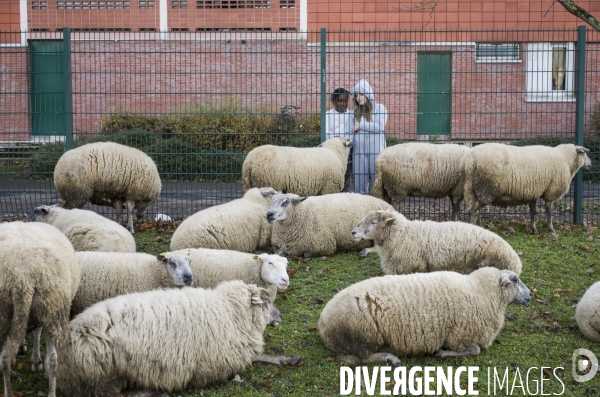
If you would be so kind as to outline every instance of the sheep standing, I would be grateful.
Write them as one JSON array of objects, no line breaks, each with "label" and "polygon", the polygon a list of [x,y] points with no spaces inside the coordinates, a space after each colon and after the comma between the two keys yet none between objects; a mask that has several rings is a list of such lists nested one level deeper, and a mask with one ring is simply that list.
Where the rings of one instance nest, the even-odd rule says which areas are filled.
[{"label": "sheep standing", "polygon": [[[212,383],[223,381],[236,374],[243,372],[254,360],[261,358],[263,347],[263,332],[267,325],[278,325],[281,319],[279,312],[270,299],[266,290],[238,281],[221,283],[216,289],[185,288],[160,290],[124,295],[97,303],[76,317],[69,325],[69,342],[60,353],[66,358],[57,371],[58,387],[67,396],[84,396],[93,397],[116,396],[123,390],[132,388],[171,391],[201,388]],[[297,363],[300,357],[279,357],[275,362],[280,364]]]},{"label": "sheep standing", "polygon": [[531,298],[530,292],[514,272],[487,267],[476,270],[468,275],[445,271],[404,275],[392,275],[372,278],[350,286],[337,294],[327,303],[320,316],[318,328],[326,348],[336,353],[342,365],[354,366],[370,362],[383,361],[396,366],[401,365],[398,356],[433,354],[437,357],[469,355],[478,355],[481,348],[489,347],[503,326],[505,308],[510,303],[528,304]]},{"label": "sheep standing", "polygon": [[397,211],[372,211],[352,230],[352,236],[358,241],[363,239],[374,241],[374,250],[379,254],[382,269],[385,274],[402,274],[448,270],[467,274],[479,268],[489,266],[512,271],[519,275],[522,267],[520,258],[510,245],[499,236],[478,226],[457,222],[410,221]]},{"label": "sheep standing", "polygon": [[89,201],[93,204],[104,206],[111,206],[115,208],[117,223],[121,219],[123,204],[127,205],[127,229],[134,234],[132,215],[133,210],[137,209],[136,218],[142,218],[147,208],[156,201],[161,191],[161,180],[154,161],[147,155],[138,149],[112,142],[98,142],[84,145],[66,152],[59,158],[54,171],[54,183],[63,200],[63,207],[68,209],[81,208]]},{"label": "sheep standing", "polygon": [[302,197],[295,194],[281,194],[273,196],[271,205],[266,215],[268,221],[273,223],[272,242],[273,246],[277,248],[280,255],[284,254],[308,257],[315,255],[331,255],[338,251],[344,251],[365,248],[373,244],[367,241],[358,242],[353,239],[351,233],[353,227],[369,212],[375,210],[394,210],[391,206],[383,201],[374,197],[351,193],[338,193],[320,196]]},{"label": "sheep standing", "polygon": [[328,140],[317,147],[311,148],[281,147],[282,146],[264,145],[250,151],[243,162],[242,171],[242,184],[244,193],[254,187],[270,186],[279,191],[307,196],[328,194],[341,192],[343,188],[349,152],[354,143],[346,138],[335,137]]},{"label": "sheep standing", "polygon": [[[21,222],[0,223],[0,253],[3,259],[0,263],[0,338],[2,349],[0,361],[4,379],[4,397],[14,397],[10,379],[11,363],[18,346],[24,339],[28,326],[43,327],[47,345],[46,365],[49,382],[48,397],[55,397],[56,381],[55,375],[58,363],[57,350],[66,343],[70,305],[79,284],[79,269],[76,262],[75,253],[68,239],[54,227],[44,224],[29,224]],[[32,364],[36,364],[40,357],[32,357]],[[64,357],[60,356],[61,364]]]},{"label": "sheep standing", "polygon": [[289,277],[287,271],[288,259],[277,255],[270,255],[265,253],[258,255],[228,250],[202,249],[190,249],[172,252],[175,254],[188,252],[191,257],[191,270],[196,281],[194,286],[204,288],[215,288],[221,281],[240,280],[248,284],[254,284],[267,290],[272,301],[276,299],[277,288],[284,289],[289,287]]},{"label": "sheep standing", "polygon": [[271,203],[271,197],[277,193],[273,188],[266,188],[254,188],[247,191],[242,198],[223,204],[204,209],[185,219],[173,233],[170,245],[170,250],[179,250],[189,248],[201,248],[224,249],[251,253],[259,249],[270,249],[272,228],[264,216]]},{"label": "sheep standing", "polygon": [[588,339],[595,342],[600,342],[600,282],[596,282],[587,290],[576,306],[575,318],[582,334]]},{"label": "sheep standing", "polygon": [[193,273],[190,267],[191,261],[190,255],[184,252],[178,253],[163,253],[157,256],[143,253],[86,252],[77,252],[76,257],[80,270],[81,277],[80,284],[71,306],[71,318],[98,302],[120,295],[137,292],[143,292],[161,288],[168,288],[186,286],[191,286],[194,280]]},{"label": "sheep standing", "polygon": [[60,207],[43,205],[35,208],[25,222],[41,222],[53,225],[63,233],[69,240],[76,251],[130,252],[136,252],[135,238],[122,226],[92,211],[76,209],[69,210]]},{"label": "sheep standing", "polygon": [[591,165],[591,161],[587,155],[588,149],[570,144],[563,144],[555,147],[539,146],[518,147],[494,143],[478,145],[463,157],[461,164],[461,171],[464,175],[464,196],[468,210],[471,214],[471,222],[480,224],[480,214],[485,206],[491,204],[503,207],[525,204],[529,204],[531,217],[531,232],[538,233],[535,225],[536,203],[538,198],[543,198],[545,202],[548,230],[554,232],[552,221],[552,204],[568,191],[572,179],[580,168],[588,169]]},{"label": "sheep standing", "polygon": [[374,183],[372,195],[392,204],[396,208],[407,197],[441,198],[449,196],[452,207],[452,220],[456,222],[463,196],[464,187],[460,177],[460,163],[462,158],[470,149],[464,145],[450,144],[434,144],[413,142],[391,146],[383,150],[375,160],[376,176]]}]

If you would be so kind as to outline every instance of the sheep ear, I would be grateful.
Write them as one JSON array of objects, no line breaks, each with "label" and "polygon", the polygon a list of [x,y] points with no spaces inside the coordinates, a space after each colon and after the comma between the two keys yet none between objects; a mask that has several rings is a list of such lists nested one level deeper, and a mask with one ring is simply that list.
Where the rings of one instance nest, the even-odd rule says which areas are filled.
[{"label": "sheep ear", "polygon": [[511,283],[511,279],[510,281],[509,277],[503,277],[500,281],[500,286],[503,288],[507,288],[505,287]]},{"label": "sheep ear", "polygon": [[307,199],[307,197],[296,197],[298,198],[293,198],[291,199],[291,203],[294,205],[299,203]]},{"label": "sheep ear", "polygon": [[166,253],[162,253],[158,255],[157,256],[157,260],[161,262],[166,262],[167,256],[166,258]]},{"label": "sheep ear", "polygon": [[255,260],[260,260],[261,259],[258,255],[254,255],[253,258]]},{"label": "sheep ear", "polygon": [[252,295],[251,299],[251,303],[255,305],[256,304],[263,304],[264,302],[259,295]]},{"label": "sheep ear", "polygon": [[395,218],[389,213],[387,212],[383,212],[380,219],[384,222],[385,225],[390,225],[394,223],[395,222]]}]

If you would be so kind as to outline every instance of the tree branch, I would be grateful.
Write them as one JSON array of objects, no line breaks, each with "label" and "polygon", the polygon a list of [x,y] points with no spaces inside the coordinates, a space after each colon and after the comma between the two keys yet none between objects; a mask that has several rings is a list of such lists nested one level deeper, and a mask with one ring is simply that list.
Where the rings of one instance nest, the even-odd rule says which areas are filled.
[{"label": "tree branch", "polygon": [[587,23],[593,28],[597,31],[600,31],[600,21],[592,15],[587,11],[579,6],[572,0],[556,0],[556,2],[560,3],[568,12]]}]

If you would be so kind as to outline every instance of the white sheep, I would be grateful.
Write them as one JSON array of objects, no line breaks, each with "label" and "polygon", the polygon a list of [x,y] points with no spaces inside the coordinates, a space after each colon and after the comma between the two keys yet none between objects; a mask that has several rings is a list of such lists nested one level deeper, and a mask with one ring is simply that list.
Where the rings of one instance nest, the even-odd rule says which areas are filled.
[{"label": "white sheep", "polygon": [[144,253],[87,252],[77,252],[76,257],[80,270],[81,277],[80,284],[71,306],[71,318],[98,302],[120,295],[137,292],[143,292],[156,289],[186,286],[191,286],[194,280],[190,255],[185,252],[172,253],[174,252],[163,253],[156,256]]},{"label": "white sheep", "polygon": [[489,347],[503,326],[505,307],[511,303],[528,304],[531,298],[530,292],[514,272],[485,266],[467,275],[447,271],[375,277],[350,286],[338,293],[327,303],[320,316],[318,328],[326,348],[338,354],[337,358],[343,365],[354,366],[364,363],[383,361],[395,366],[401,365],[398,357],[429,354],[433,354],[437,357],[472,355],[479,355],[481,348]]},{"label": "white sheep", "polygon": [[[355,240],[372,240],[375,246],[367,251],[375,251],[379,254],[382,269],[385,274],[403,274],[447,270],[467,274],[479,268],[489,266],[512,271],[519,275],[522,267],[520,258],[511,246],[497,234],[477,226],[459,222],[410,221],[397,211],[373,211],[366,215],[351,232]],[[360,256],[366,256],[364,250]]]},{"label": "white sheep", "polygon": [[464,156],[461,162],[461,170],[464,180],[464,198],[471,216],[471,222],[480,224],[480,214],[485,206],[491,204],[503,207],[525,204],[529,204],[531,217],[531,232],[538,233],[535,224],[536,204],[537,198],[543,198],[545,202],[548,230],[554,232],[552,221],[552,204],[567,192],[573,177],[580,168],[588,169],[591,165],[591,161],[587,155],[588,149],[570,144],[563,144],[555,147],[539,146],[531,146],[519,147],[494,143],[488,143],[476,146]]},{"label": "white sheep", "polygon": [[413,142],[388,147],[381,152],[375,161],[376,175],[373,187],[372,195],[392,204],[396,208],[407,197],[443,198],[449,196],[452,207],[452,221],[456,220],[463,197],[464,185],[460,179],[460,163],[462,158],[470,149],[464,145],[450,144],[436,144]]},{"label": "white sheep", "polygon": [[273,228],[271,242],[280,255],[286,254],[291,255],[309,257],[313,255],[331,255],[338,251],[345,251],[365,248],[373,244],[367,241],[358,242],[353,239],[351,232],[353,227],[369,212],[375,210],[393,210],[392,206],[377,198],[353,193],[338,193],[320,196],[302,197],[295,194],[280,194],[273,196],[271,206],[266,214],[267,220],[273,224]]},{"label": "white sheep", "polygon": [[597,282],[590,286],[576,306],[575,318],[582,334],[588,339],[594,342],[600,342],[600,282]]},{"label": "white sheep", "polygon": [[161,191],[161,180],[155,163],[149,156],[137,149],[112,142],[98,142],[84,145],[66,152],[59,159],[54,170],[54,183],[63,200],[63,207],[68,209],[81,208],[89,201],[93,204],[104,206],[111,206],[115,208],[117,223],[121,220],[122,210],[124,203],[127,208],[127,229],[134,234],[132,215],[133,210],[137,209],[136,218],[142,218],[147,208],[156,201]]},{"label": "white sheep", "polygon": [[229,250],[201,249],[187,249],[189,250],[174,251],[173,254],[188,252],[191,257],[191,270],[194,275],[195,287],[210,288],[216,287],[221,281],[240,280],[248,284],[254,284],[267,290],[272,301],[276,299],[277,288],[284,289],[289,286],[289,277],[287,271],[288,259],[277,255],[270,255],[265,253],[258,255]]},{"label": "white sheep", "polygon": [[328,194],[341,192],[343,188],[349,152],[354,143],[347,138],[335,137],[326,141],[317,147],[307,148],[288,147],[269,145],[260,146],[250,151],[243,162],[242,171],[242,181],[243,193],[254,187],[270,186],[279,191],[307,196]]},{"label": "white sheep", "polygon": [[36,207],[25,222],[41,222],[53,225],[63,233],[69,240],[76,251],[130,252],[136,252],[135,238],[122,226],[92,211],[76,209],[66,209],[56,206],[51,206],[44,205]]},{"label": "white sheep", "polygon": [[225,249],[251,253],[262,249],[266,250],[270,248],[272,227],[265,218],[265,214],[271,203],[271,196],[277,193],[273,188],[254,188],[247,191],[242,198],[202,210],[187,218],[178,226],[171,238],[170,250],[178,250],[188,248],[202,248]]},{"label": "white sheep", "polygon": [[[245,370],[253,361],[262,360],[263,332],[267,325],[278,325],[281,319],[280,314],[264,289],[238,281],[223,282],[214,289],[189,288],[157,290],[120,296],[97,303],[80,314],[69,324],[69,343],[59,353],[66,359],[57,370],[58,387],[67,396],[81,396],[94,397],[115,396],[127,389],[159,390],[168,392],[201,388],[212,383],[223,381]],[[271,361],[281,365],[296,363],[300,360],[299,356],[272,357]]]},{"label": "white sheep", "polygon": [[[0,225],[0,252],[3,259],[0,263],[0,338],[2,349],[0,361],[4,379],[4,397],[14,397],[10,382],[11,364],[18,346],[24,339],[28,326],[43,327],[46,339],[46,366],[49,383],[48,397],[55,397],[56,381],[56,371],[58,363],[57,349],[66,343],[70,305],[79,283],[79,269],[76,262],[74,250],[68,239],[54,227],[44,224],[31,224],[20,222],[7,222]],[[42,357],[32,357],[32,369],[37,370]]]}]

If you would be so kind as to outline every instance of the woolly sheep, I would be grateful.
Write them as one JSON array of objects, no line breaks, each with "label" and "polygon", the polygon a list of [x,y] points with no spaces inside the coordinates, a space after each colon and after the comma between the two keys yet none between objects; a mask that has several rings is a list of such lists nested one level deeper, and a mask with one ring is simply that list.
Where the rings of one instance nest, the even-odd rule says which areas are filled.
[{"label": "woolly sheep", "polygon": [[170,247],[172,251],[188,248],[202,248],[225,249],[251,253],[257,250],[263,249],[267,250],[271,244],[271,234],[272,228],[265,218],[265,214],[271,203],[271,196],[277,193],[274,189],[268,187],[264,188],[254,188],[247,191],[242,198],[223,204],[204,209],[185,219],[175,231],[171,239]]},{"label": "woolly sheep", "polygon": [[464,196],[468,210],[471,214],[471,222],[480,224],[480,213],[486,205],[491,204],[503,207],[525,204],[529,204],[531,217],[531,232],[538,233],[535,224],[536,202],[539,197],[544,199],[546,210],[548,230],[554,232],[552,221],[552,204],[568,191],[572,178],[581,167],[588,169],[591,165],[591,161],[587,155],[588,149],[570,144],[563,144],[555,147],[539,146],[518,147],[494,143],[480,144],[466,154],[461,161],[461,169],[464,179]]},{"label": "woolly sheep", "polygon": [[104,206],[111,206],[115,208],[117,223],[121,220],[123,204],[127,206],[127,229],[134,234],[132,215],[133,210],[137,209],[136,218],[142,218],[147,208],[156,201],[161,191],[161,180],[154,161],[147,155],[138,149],[112,142],[98,142],[84,145],[66,152],[59,158],[54,171],[54,183],[63,200],[63,207],[68,209],[81,208],[89,201],[93,204]]},{"label": "woolly sheep", "polygon": [[143,292],[155,289],[185,286],[191,286],[194,280],[193,273],[190,267],[191,258],[189,254],[183,253],[163,253],[157,256],[144,253],[85,252],[77,252],[76,257],[80,270],[81,277],[80,284],[71,306],[71,318],[97,302],[120,295],[137,292]]},{"label": "woolly sheep", "polygon": [[133,236],[122,226],[92,211],[76,209],[66,209],[55,206],[41,205],[43,206],[36,207],[25,222],[41,222],[53,225],[61,231],[70,241],[76,251],[130,252],[136,252],[136,245]]},{"label": "woolly sheep", "polygon": [[[11,364],[18,346],[24,339],[28,326],[43,327],[47,345],[46,365],[49,382],[48,397],[55,397],[56,381],[55,375],[58,364],[57,350],[66,342],[70,305],[79,283],[79,269],[77,265],[73,248],[66,237],[55,228],[45,224],[29,224],[21,222],[0,223],[0,252],[4,260],[0,261],[0,338],[2,349],[0,361],[4,379],[4,397],[14,397],[10,380]],[[32,356],[32,369],[36,370],[42,357]]]},{"label": "woolly sheep", "polygon": [[[191,269],[194,276],[196,287],[209,288],[215,288],[220,282],[232,280],[240,280],[248,284],[254,284],[267,290],[272,301],[276,299],[277,288],[284,289],[289,286],[289,277],[287,273],[288,259],[277,255],[270,255],[265,253],[258,255],[228,250],[202,249],[188,249],[191,259]],[[175,250],[175,254],[185,252]]]},{"label": "woolly sheep", "polygon": [[456,220],[463,197],[464,187],[460,180],[460,162],[462,158],[470,149],[464,145],[450,144],[434,144],[413,142],[391,146],[383,150],[375,160],[376,176],[374,183],[372,195],[392,204],[396,208],[407,197],[443,198],[449,195],[452,206],[452,221]]},{"label": "woolly sheep", "polygon": [[600,282],[596,282],[587,290],[576,306],[575,318],[582,334],[588,339],[594,342],[600,342]]},{"label": "woolly sheep", "polygon": [[478,226],[457,222],[410,221],[397,211],[372,211],[352,230],[352,236],[357,240],[374,240],[374,249],[379,255],[384,274],[402,274],[448,270],[466,274],[484,266],[491,266],[512,271],[519,275],[522,267],[520,258],[510,245],[496,234]]},{"label": "woolly sheep", "polygon": [[347,138],[335,137],[326,141],[317,147],[308,148],[285,147],[269,145],[260,146],[250,151],[243,162],[242,171],[242,179],[243,193],[253,187],[270,186],[284,193],[293,193],[306,196],[319,195],[341,192],[344,185],[345,176],[349,152],[354,143]]},{"label": "woolly sheep", "polygon": [[346,251],[352,249],[361,249],[371,245],[368,241],[357,242],[352,238],[351,230],[368,212],[375,210],[394,210],[391,206],[383,201],[374,197],[351,193],[337,193],[322,196],[302,197],[295,194],[280,194],[273,196],[271,206],[266,214],[267,220],[273,224],[272,239],[273,246],[277,248],[280,255],[284,254],[308,257],[312,255],[331,255],[338,251]]},{"label": "woolly sheep", "polygon": [[[281,319],[279,312],[270,299],[266,290],[238,281],[222,282],[216,289],[187,288],[159,290],[123,295],[97,303],[80,314],[69,324],[69,342],[60,353],[66,358],[57,371],[58,387],[67,396],[85,396],[94,397],[115,396],[125,389],[161,390],[166,392],[200,388],[226,379],[245,370],[254,360],[262,360],[263,332],[267,325],[277,326]],[[299,362],[300,356],[282,356],[272,361],[281,365]]]},{"label": "woolly sheep", "polygon": [[510,303],[528,304],[531,298],[530,292],[514,272],[490,267],[485,267],[466,275],[448,271],[402,275],[393,275],[371,278],[348,287],[337,294],[327,303],[320,316],[318,328],[326,348],[337,353],[337,359],[344,365],[354,366],[369,362],[384,361],[395,366],[401,365],[398,357],[428,354],[434,353],[436,357],[478,355],[481,348],[489,347],[503,326],[505,308]]}]

